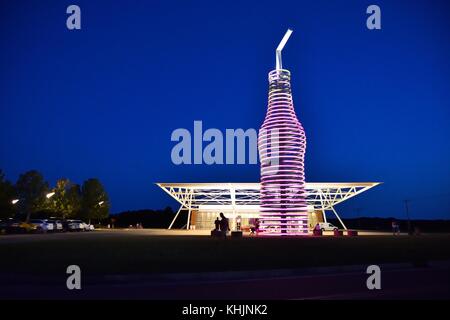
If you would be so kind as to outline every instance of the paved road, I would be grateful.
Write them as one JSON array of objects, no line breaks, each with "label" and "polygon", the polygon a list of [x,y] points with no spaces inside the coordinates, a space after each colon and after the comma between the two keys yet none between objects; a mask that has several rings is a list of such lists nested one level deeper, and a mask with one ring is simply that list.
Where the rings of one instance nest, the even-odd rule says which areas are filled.
[{"label": "paved road", "polygon": [[[366,287],[367,275],[362,271],[348,270],[344,272],[331,271],[326,274],[308,274],[285,276],[264,275],[259,278],[240,277],[233,280],[224,276],[206,280],[185,278],[160,280],[153,278],[131,276],[118,279],[83,277],[81,291],[70,291],[66,289],[66,275],[62,274],[57,278],[50,276],[35,278],[29,276],[16,274],[0,274],[0,299],[7,299],[44,299],[48,298],[65,299],[191,299],[364,299],[433,298],[449,298],[450,265],[424,268],[392,269],[382,271],[382,289],[378,291],[369,291]],[[21,235],[12,235],[0,236],[0,244],[8,248],[8,244],[47,241],[63,241],[67,239],[92,239],[99,240],[111,238],[128,238],[134,236],[202,235],[202,231],[146,229],[144,230],[108,230],[80,233]]]},{"label": "paved road", "polygon": [[264,299],[450,299],[449,285],[450,281],[450,267],[416,268],[382,271],[382,290],[368,290],[366,286],[367,274],[360,272],[354,272],[259,279],[215,281],[182,280],[178,281],[140,281],[134,278],[108,282],[103,280],[88,279],[82,285],[82,289],[78,291],[70,291],[65,288],[65,279],[34,279],[28,283],[24,278],[18,278],[20,285],[12,278],[0,287],[0,299],[144,299],[253,299],[257,300]]}]

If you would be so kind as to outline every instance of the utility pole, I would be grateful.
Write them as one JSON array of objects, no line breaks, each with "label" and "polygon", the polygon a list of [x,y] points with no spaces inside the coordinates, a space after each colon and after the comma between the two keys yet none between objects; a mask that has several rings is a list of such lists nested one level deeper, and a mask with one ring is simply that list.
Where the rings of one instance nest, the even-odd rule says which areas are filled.
[{"label": "utility pole", "polygon": [[409,212],[409,205],[408,205],[410,201],[411,200],[405,199],[407,200],[404,200],[406,212],[407,217],[408,221],[407,219],[408,227],[408,234],[411,234],[411,224]]}]

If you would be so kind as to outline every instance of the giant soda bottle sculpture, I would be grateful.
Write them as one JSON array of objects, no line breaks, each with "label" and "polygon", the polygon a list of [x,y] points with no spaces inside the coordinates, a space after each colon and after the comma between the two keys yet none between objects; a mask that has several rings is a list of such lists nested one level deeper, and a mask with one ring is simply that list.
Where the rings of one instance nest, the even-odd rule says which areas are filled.
[{"label": "giant soda bottle sculpture", "polygon": [[269,93],[267,114],[259,133],[258,146],[261,162],[260,215],[260,233],[267,235],[304,235],[308,233],[308,218],[305,188],[304,161],[306,142],[305,132],[295,113],[291,91],[290,78],[290,71],[282,68],[281,52],[293,30],[288,30],[276,50],[276,69],[269,72]]}]

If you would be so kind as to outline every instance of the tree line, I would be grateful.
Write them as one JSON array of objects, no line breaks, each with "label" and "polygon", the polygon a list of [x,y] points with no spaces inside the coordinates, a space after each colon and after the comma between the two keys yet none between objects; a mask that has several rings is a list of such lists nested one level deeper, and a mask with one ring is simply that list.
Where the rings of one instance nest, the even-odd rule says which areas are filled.
[{"label": "tree line", "polygon": [[0,169],[0,219],[15,217],[28,221],[35,216],[54,216],[64,219],[80,219],[88,221],[99,221],[108,217],[110,206],[109,198],[100,181],[95,178],[88,179],[80,185],[65,178],[58,179],[54,187],[50,187],[50,184],[46,181],[41,173],[36,170],[31,170],[21,174],[15,184],[6,179],[5,174]]},{"label": "tree line", "polygon": [[[171,207],[166,207],[165,209],[159,210],[154,210],[148,209],[128,211],[122,212],[115,214],[111,215],[111,220],[116,228],[125,228],[131,226],[135,226],[139,224],[144,228],[162,228],[166,229],[170,224],[175,215],[175,214]],[[173,228],[181,228],[187,221],[180,218],[174,224]],[[181,215],[185,215],[184,211]]]}]

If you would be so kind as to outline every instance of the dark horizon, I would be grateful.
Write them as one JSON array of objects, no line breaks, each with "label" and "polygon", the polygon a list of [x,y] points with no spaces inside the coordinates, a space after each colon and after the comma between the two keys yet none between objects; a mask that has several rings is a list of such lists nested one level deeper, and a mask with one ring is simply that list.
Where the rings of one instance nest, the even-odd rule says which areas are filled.
[{"label": "dark horizon", "polygon": [[[359,219],[364,220],[368,220],[377,219],[389,221],[397,221],[406,224],[408,220],[407,217],[403,217],[387,216],[383,217],[373,216],[359,216],[361,217],[354,216],[349,217],[345,217],[345,222],[352,221],[356,221]],[[144,209],[128,210],[123,210],[125,211],[111,213],[110,216],[116,216],[122,214],[132,213],[153,212],[164,212],[169,207],[173,214],[177,213],[178,207],[175,208],[171,206],[168,206],[164,208],[154,208],[152,209],[148,208]],[[414,222],[419,222],[424,221],[435,222],[442,221],[446,222],[450,222],[450,219],[446,218],[437,218],[433,219],[427,218],[416,218],[409,221]],[[340,225],[339,221],[334,215],[330,213],[327,217],[327,221],[333,222],[336,225]],[[179,220],[184,221],[181,216],[176,222],[179,223]],[[173,217],[168,221],[171,222]],[[183,222],[180,223],[183,224]]]},{"label": "dark horizon", "polygon": [[24,172],[35,168],[53,185],[62,176],[80,184],[89,178],[99,177],[109,195],[113,213],[150,208],[176,207],[176,202],[156,186],[155,182],[259,182],[259,165],[173,165],[170,155],[175,142],[170,141],[172,131],[180,127],[192,131],[194,121],[202,119],[204,128],[231,129],[260,128],[266,112],[268,88],[267,73],[274,68],[276,46],[288,27],[295,30],[283,52],[283,65],[292,72],[293,97],[297,115],[306,132],[306,182],[383,182],[382,184],[337,206],[337,210],[344,219],[358,216],[406,218],[404,199],[408,199],[411,219],[450,219],[450,128],[448,124],[450,109],[450,50],[448,13],[450,9],[449,1],[377,1],[382,11],[382,30],[371,31],[365,28],[367,1],[283,1],[284,12],[277,12],[270,1],[227,2],[195,1],[188,3],[180,1],[76,1],[82,12],[82,30],[68,31],[65,25],[68,1],[38,1],[25,0],[0,3],[1,63],[0,88],[0,168],[13,183]]}]

